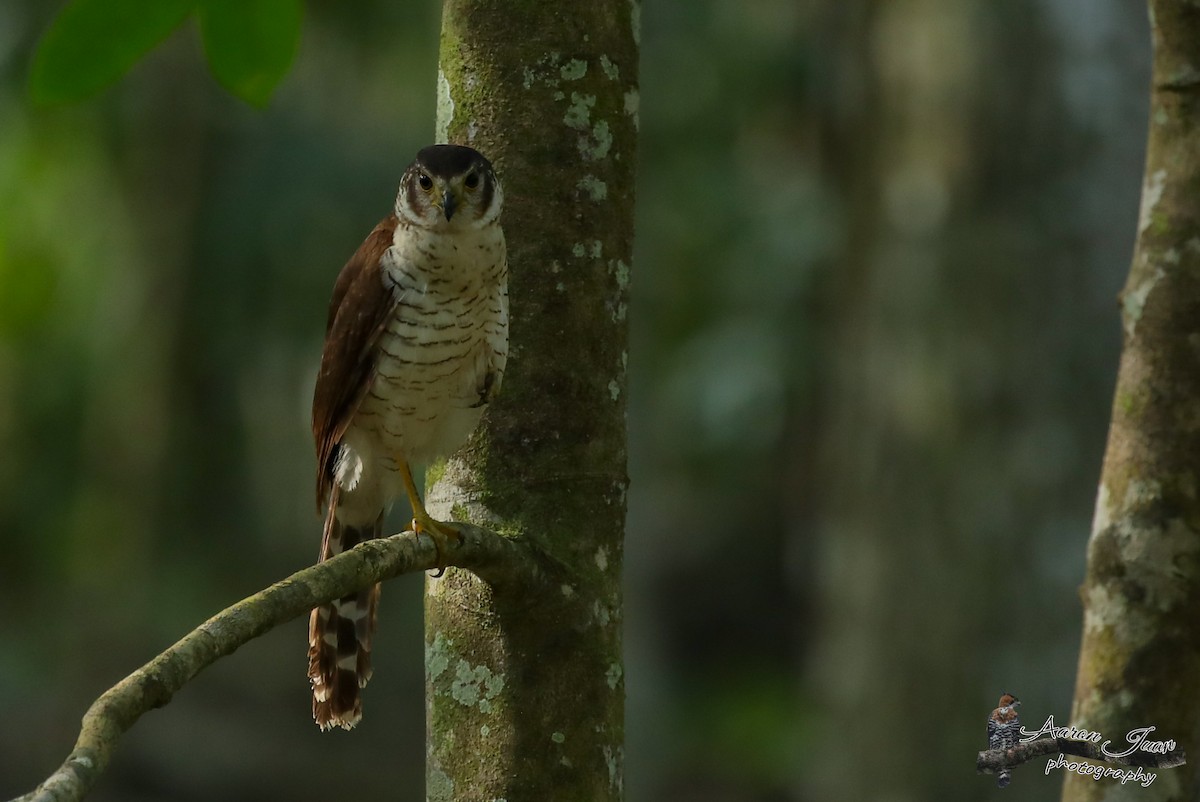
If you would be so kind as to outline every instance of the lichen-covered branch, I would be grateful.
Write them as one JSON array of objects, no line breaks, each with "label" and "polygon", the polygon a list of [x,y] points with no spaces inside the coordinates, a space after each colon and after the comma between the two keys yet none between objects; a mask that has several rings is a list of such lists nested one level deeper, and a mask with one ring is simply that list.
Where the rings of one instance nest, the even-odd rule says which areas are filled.
[{"label": "lichen-covered branch", "polygon": [[1064,738],[1046,737],[1029,742],[1021,743],[1009,750],[992,749],[979,752],[977,756],[977,773],[997,774],[1001,769],[1014,767],[1039,757],[1052,754],[1067,754],[1105,763],[1134,767],[1167,769],[1186,764],[1186,757],[1183,750],[1173,750],[1163,754],[1157,754],[1139,750],[1123,757],[1110,757],[1102,752],[1101,745],[1094,742]]},{"label": "lichen-covered branch", "polygon": [[[103,694],[85,713],[75,747],[59,769],[33,791],[14,802],[68,802],[82,799],[109,763],[121,736],[146,712],[168,704],[175,693],[205,668],[266,632],[308,612],[313,607],[402,574],[428,570],[435,567],[436,555],[432,542],[408,532],[364,543],[330,560],[305,569],[221,611]],[[447,564],[467,568],[489,582],[504,583],[517,581],[536,587],[542,572],[537,556],[526,544],[468,524],[457,524],[463,536],[462,545],[446,554]]]}]

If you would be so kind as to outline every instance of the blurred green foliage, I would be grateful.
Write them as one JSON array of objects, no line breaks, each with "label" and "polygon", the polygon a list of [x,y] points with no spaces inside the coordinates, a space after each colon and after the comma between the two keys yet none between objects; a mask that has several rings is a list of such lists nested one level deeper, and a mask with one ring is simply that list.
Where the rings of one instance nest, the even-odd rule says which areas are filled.
[{"label": "blurred green foliage", "polygon": [[302,7],[299,0],[202,0],[196,9],[206,55],[214,75],[231,92],[256,106],[264,106],[292,63],[299,39]]},{"label": "blurred green foliage", "polygon": [[254,106],[264,106],[292,63],[300,34],[301,0],[71,0],[50,26],[36,51],[30,76],[30,94],[39,103],[57,103],[81,100],[114,83],[150,50],[162,42],[195,12],[202,34],[204,49],[214,76],[231,92]]},{"label": "blurred green foliage", "polygon": [[36,100],[47,103],[73,101],[89,96],[118,79],[145,53],[164,39],[186,19],[195,4],[195,0],[166,0],[162,2],[146,2],[142,0],[73,0],[58,17],[44,37],[36,55],[30,81],[31,93]]}]

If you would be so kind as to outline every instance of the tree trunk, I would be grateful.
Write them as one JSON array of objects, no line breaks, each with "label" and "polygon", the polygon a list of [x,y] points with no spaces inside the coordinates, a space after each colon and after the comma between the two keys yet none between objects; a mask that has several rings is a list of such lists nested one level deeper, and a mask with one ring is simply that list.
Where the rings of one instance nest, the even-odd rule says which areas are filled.
[{"label": "tree trunk", "polygon": [[502,393],[467,447],[428,476],[430,509],[437,518],[467,520],[521,540],[537,553],[546,569],[533,584],[450,568],[443,578],[428,580],[426,591],[427,796],[429,800],[620,800],[622,789],[624,687],[621,648],[621,568],[626,486],[626,300],[632,252],[638,61],[638,6],[626,0],[609,0],[573,6],[569,15],[547,0],[497,4],[475,0],[447,0],[444,7],[438,88],[438,140],[474,145],[492,160],[505,190],[504,226],[508,242],[511,313],[510,359]]},{"label": "tree trunk", "polygon": [[[1126,270],[1133,230],[1120,227],[1136,207],[1137,168],[1122,170],[1142,153],[1140,104],[1134,127],[1124,123],[1147,79],[1128,60],[1125,32],[1141,20],[1110,0],[1092,4],[1114,24],[1100,40],[1078,39],[1078,15],[1041,0],[878,0],[825,4],[827,58],[813,69],[833,83],[822,160],[845,197],[848,231],[817,313],[825,315],[820,416],[813,426],[821,453],[815,491],[819,520],[814,586],[823,623],[813,636],[811,660],[825,731],[838,730],[840,739],[817,739],[807,780],[829,798],[959,799],[978,795],[989,780],[945,768],[960,760],[964,745],[986,746],[985,718],[1008,689],[1024,700],[1023,717],[1039,725],[1052,710],[1065,717],[1078,625],[1069,602],[1061,615],[1045,614],[1073,598],[1084,572],[1078,560],[1088,523],[1119,342],[1112,320],[1112,297]],[[1032,766],[1014,773],[1025,800],[1058,798],[1058,778],[1037,786]],[[1074,75],[1088,75],[1086,98],[1103,86],[1103,105],[1080,106],[1067,91]],[[937,722],[916,739],[896,736],[912,726],[916,703],[922,721]],[[998,567],[1012,575],[1012,589],[997,580]]]},{"label": "tree trunk", "polygon": [[[1124,749],[1128,731],[1154,725],[1153,740],[1173,739],[1185,746],[1198,744],[1197,682],[1200,678],[1200,531],[1200,415],[1200,139],[1197,135],[1200,109],[1200,11],[1192,4],[1154,0],[1150,4],[1154,60],[1149,133],[1138,237],[1129,278],[1120,297],[1125,338],[1088,554],[1087,574],[1082,591],[1085,613],[1072,723],[1100,733]],[[1147,788],[1131,782],[1125,786],[1068,773],[1062,798],[1068,802],[1091,800],[1193,800],[1200,794],[1195,759],[1185,766],[1164,772]]]}]

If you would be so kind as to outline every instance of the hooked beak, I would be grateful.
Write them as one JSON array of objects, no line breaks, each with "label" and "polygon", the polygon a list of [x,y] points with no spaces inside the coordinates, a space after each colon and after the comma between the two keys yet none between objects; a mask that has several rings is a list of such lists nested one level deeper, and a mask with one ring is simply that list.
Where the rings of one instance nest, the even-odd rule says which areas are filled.
[{"label": "hooked beak", "polygon": [[447,187],[442,196],[442,208],[446,221],[449,222],[459,205],[457,196],[453,188]]}]

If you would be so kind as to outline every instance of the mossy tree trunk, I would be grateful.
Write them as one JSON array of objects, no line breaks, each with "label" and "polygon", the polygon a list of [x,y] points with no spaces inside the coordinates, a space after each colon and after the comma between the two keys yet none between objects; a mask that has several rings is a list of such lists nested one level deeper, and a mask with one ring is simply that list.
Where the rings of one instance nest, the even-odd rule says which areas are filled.
[{"label": "mossy tree trunk", "polygon": [[618,800],[622,793],[624,686],[621,647],[621,568],[626,486],[626,302],[632,247],[638,87],[638,6],[628,0],[607,0],[564,7],[549,0],[498,3],[479,0],[445,1],[438,81],[438,140],[474,145],[494,162],[506,192],[503,222],[508,243],[511,313],[510,359],[502,392],[467,448],[430,476],[429,507],[436,517],[471,521],[522,541],[537,554],[545,570],[533,581],[498,570],[478,575],[454,568],[426,584],[427,797],[431,800]]},{"label": "mossy tree trunk", "polygon": [[[1099,732],[1123,748],[1128,731],[1154,725],[1153,740],[1173,739],[1190,752],[1200,743],[1200,477],[1200,71],[1200,8],[1177,0],[1150,1],[1154,57],[1148,146],[1137,244],[1121,303],[1125,337],[1082,594],[1086,613],[1071,723]],[[1149,788],[1067,774],[1062,798],[1068,802],[1095,800],[1195,800],[1200,794],[1194,757],[1186,766],[1161,772]]]}]

